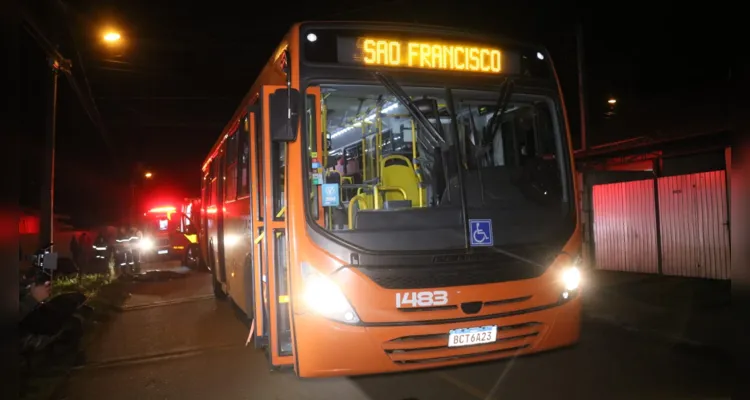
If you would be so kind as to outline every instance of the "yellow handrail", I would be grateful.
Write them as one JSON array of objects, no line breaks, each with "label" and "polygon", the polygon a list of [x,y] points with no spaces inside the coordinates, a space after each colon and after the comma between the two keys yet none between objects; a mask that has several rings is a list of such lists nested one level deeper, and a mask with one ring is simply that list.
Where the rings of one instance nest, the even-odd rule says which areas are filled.
[{"label": "yellow handrail", "polygon": [[[353,205],[356,201],[361,209],[366,207],[365,195],[361,193],[355,196],[350,200],[348,208],[348,223],[349,229],[354,229],[353,211],[354,211]],[[363,203],[365,207],[361,207]]]}]

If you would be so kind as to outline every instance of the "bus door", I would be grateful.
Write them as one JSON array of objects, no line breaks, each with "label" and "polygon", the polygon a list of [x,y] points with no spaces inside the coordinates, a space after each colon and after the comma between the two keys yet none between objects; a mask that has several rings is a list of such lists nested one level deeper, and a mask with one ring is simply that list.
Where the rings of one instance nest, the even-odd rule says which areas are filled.
[{"label": "bus door", "polygon": [[260,113],[260,106],[251,106],[248,111],[248,129],[250,148],[250,180],[251,222],[249,226],[253,239],[251,270],[246,275],[251,277],[252,297],[252,304],[250,305],[253,315],[254,332],[251,332],[254,346],[260,348],[267,346],[269,341],[269,314],[267,266],[265,258],[264,224],[265,204],[265,192],[263,182],[265,158],[262,151],[264,143],[262,129],[259,129]]},{"label": "bus door", "polygon": [[293,365],[289,291],[287,269],[286,204],[286,143],[271,141],[270,128],[269,100],[277,89],[287,89],[283,86],[263,86],[260,95],[260,121],[252,154],[255,158],[251,160],[256,167],[256,174],[257,185],[253,185],[256,202],[254,212],[255,231],[254,266],[255,287],[260,290],[256,292],[256,341],[261,336],[259,343],[267,344],[267,354],[272,366]]}]

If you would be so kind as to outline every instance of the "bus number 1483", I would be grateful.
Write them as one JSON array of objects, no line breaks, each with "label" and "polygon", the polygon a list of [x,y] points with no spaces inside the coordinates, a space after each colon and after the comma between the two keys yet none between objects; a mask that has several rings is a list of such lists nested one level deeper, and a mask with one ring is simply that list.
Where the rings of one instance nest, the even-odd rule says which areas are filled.
[{"label": "bus number 1483", "polygon": [[408,292],[396,293],[396,308],[419,307],[425,307],[442,306],[448,304],[448,292],[440,290],[438,291]]}]

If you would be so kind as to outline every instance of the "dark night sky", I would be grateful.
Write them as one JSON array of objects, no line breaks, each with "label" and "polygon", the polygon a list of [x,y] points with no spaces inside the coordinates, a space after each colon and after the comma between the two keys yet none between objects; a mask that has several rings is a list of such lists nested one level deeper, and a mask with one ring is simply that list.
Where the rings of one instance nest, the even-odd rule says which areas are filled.
[{"label": "dark night sky", "polygon": [[[544,44],[552,53],[568,103],[568,113],[574,135],[578,134],[575,37],[575,22],[583,21],[586,44],[586,66],[591,130],[589,142],[600,143],[629,136],[654,136],[725,127],[727,91],[731,83],[729,42],[721,39],[728,33],[723,24],[707,23],[715,19],[706,9],[691,13],[686,10],[647,8],[612,3],[582,10],[562,1],[461,1],[446,9],[441,2],[413,1],[354,2],[348,1],[268,2],[260,12],[257,2],[209,2],[65,0],[67,13],[54,1],[27,1],[28,9],[46,35],[72,63],[75,76],[85,92],[87,81],[112,145],[106,145],[101,132],[91,123],[66,79],[61,77],[59,85],[56,209],[85,224],[115,221],[129,200],[125,177],[138,161],[155,173],[154,190],[176,196],[198,196],[199,165],[268,57],[293,22],[305,20],[392,20],[464,27]],[[44,53],[29,35],[22,36],[24,144],[36,148],[42,145],[50,81]],[[27,157],[21,168],[22,204],[32,206],[38,202],[42,163]],[[103,46],[98,36],[106,24],[120,29],[127,45],[116,52]],[[609,95],[618,98],[618,116],[604,124],[602,117]]]}]

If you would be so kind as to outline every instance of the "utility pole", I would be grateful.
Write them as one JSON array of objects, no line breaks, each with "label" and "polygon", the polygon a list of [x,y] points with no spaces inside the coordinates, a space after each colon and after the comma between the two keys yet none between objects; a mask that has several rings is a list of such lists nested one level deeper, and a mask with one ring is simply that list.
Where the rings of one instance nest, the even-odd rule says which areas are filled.
[{"label": "utility pole", "polygon": [[576,38],[577,44],[577,61],[578,83],[578,90],[580,114],[581,150],[586,152],[587,146],[587,124],[586,101],[585,92],[584,69],[584,57],[583,34],[583,27],[581,21],[577,26]]},{"label": "utility pole", "polygon": [[45,170],[40,203],[41,207],[40,230],[40,234],[39,238],[41,247],[53,242],[54,222],[54,191],[55,169],[56,125],[58,84],[59,72],[70,72],[71,64],[69,60],[65,59],[49,58],[52,75],[52,85],[50,95],[50,107],[47,119],[47,123],[45,147]]}]

